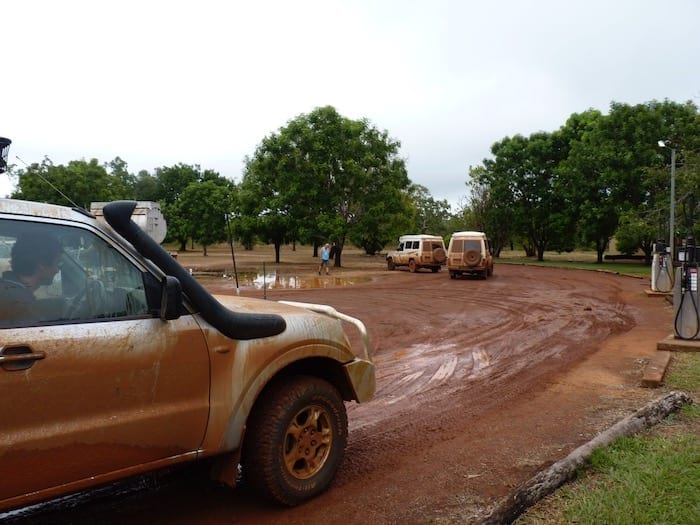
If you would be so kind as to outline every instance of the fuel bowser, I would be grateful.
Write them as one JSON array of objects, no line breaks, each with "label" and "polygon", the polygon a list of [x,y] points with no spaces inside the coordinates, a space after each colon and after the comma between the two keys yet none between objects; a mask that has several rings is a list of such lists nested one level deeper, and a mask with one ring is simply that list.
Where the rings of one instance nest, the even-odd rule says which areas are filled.
[{"label": "fuel bowser", "polygon": [[698,252],[693,235],[689,234],[683,246],[679,248],[677,258],[679,265],[675,270],[674,303],[674,329],[675,337],[686,340],[699,338],[700,330],[700,317],[699,313],[700,297],[698,290]]},{"label": "fuel bowser", "polygon": [[653,246],[653,254],[651,272],[651,291],[664,293],[672,291],[673,286],[673,275],[672,262],[670,258],[670,247],[662,240],[658,240]]}]

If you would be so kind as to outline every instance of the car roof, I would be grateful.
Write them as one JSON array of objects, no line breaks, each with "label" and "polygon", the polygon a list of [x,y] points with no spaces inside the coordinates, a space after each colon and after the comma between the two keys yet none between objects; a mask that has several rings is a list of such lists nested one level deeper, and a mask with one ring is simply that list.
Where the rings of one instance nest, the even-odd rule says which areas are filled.
[{"label": "car roof", "polygon": [[443,240],[441,236],[436,235],[424,234],[407,234],[399,237],[399,241],[410,240],[425,240],[423,239],[432,240],[432,239],[439,240]]},{"label": "car roof", "polygon": [[95,217],[87,211],[79,208],[72,208],[58,205],[13,199],[0,199],[0,213],[35,217],[50,218],[68,220],[85,223],[94,223]]},{"label": "car roof", "polygon": [[452,237],[469,237],[486,238],[486,236],[484,232],[474,231],[459,231],[454,233],[453,232]]}]

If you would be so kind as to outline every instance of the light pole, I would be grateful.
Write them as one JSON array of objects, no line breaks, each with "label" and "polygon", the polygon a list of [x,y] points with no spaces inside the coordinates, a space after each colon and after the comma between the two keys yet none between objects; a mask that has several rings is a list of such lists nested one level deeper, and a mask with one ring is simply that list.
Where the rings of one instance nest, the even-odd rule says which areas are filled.
[{"label": "light pole", "polygon": [[663,148],[668,147],[671,149],[671,174],[670,197],[670,224],[669,244],[671,251],[670,259],[673,263],[675,252],[675,236],[674,234],[675,230],[674,226],[675,202],[675,159],[676,151],[674,146],[667,145],[666,141],[659,140],[658,145]]}]

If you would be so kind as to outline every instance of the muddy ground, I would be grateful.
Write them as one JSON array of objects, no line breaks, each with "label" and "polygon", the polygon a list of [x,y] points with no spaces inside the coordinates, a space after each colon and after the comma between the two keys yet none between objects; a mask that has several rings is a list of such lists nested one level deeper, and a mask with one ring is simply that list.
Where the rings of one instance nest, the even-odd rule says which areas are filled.
[{"label": "muddy ground", "polygon": [[[24,517],[21,522],[68,523],[192,524],[331,523],[354,524],[470,523],[538,471],[561,458],[605,428],[662,394],[662,390],[639,387],[646,360],[656,351],[656,343],[671,333],[672,306],[663,298],[648,296],[649,280],[606,273],[496,263],[494,276],[486,280],[467,278],[451,280],[447,273],[386,271],[380,258],[347,257],[346,268],[334,269],[329,277],[316,275],[315,261],[276,266],[268,262],[267,272],[277,270],[278,282],[294,282],[297,288],[277,288],[271,279],[265,291],[249,284],[240,288],[241,295],[330,304],[340,311],[360,318],[367,324],[377,365],[378,390],[373,402],[348,405],[350,434],[346,457],[332,486],[324,495],[294,509],[281,509],[260,501],[243,486],[234,492],[206,481],[197,470],[187,469],[159,480],[142,480],[123,489],[70,500]],[[235,281],[214,276],[202,279],[206,286],[220,293],[236,294]],[[220,268],[213,258],[204,265],[181,254],[180,261],[196,270]],[[352,340],[360,341],[352,326],[347,328]]]}]

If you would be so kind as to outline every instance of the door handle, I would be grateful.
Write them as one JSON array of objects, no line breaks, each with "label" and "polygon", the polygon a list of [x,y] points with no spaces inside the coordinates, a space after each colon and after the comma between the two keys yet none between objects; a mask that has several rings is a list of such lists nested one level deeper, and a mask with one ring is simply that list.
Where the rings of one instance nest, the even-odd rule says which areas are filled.
[{"label": "door handle", "polygon": [[0,347],[0,365],[4,370],[11,371],[22,370],[32,367],[35,361],[43,359],[46,357],[46,353],[42,351],[35,352],[26,346],[10,346],[6,347]]}]

